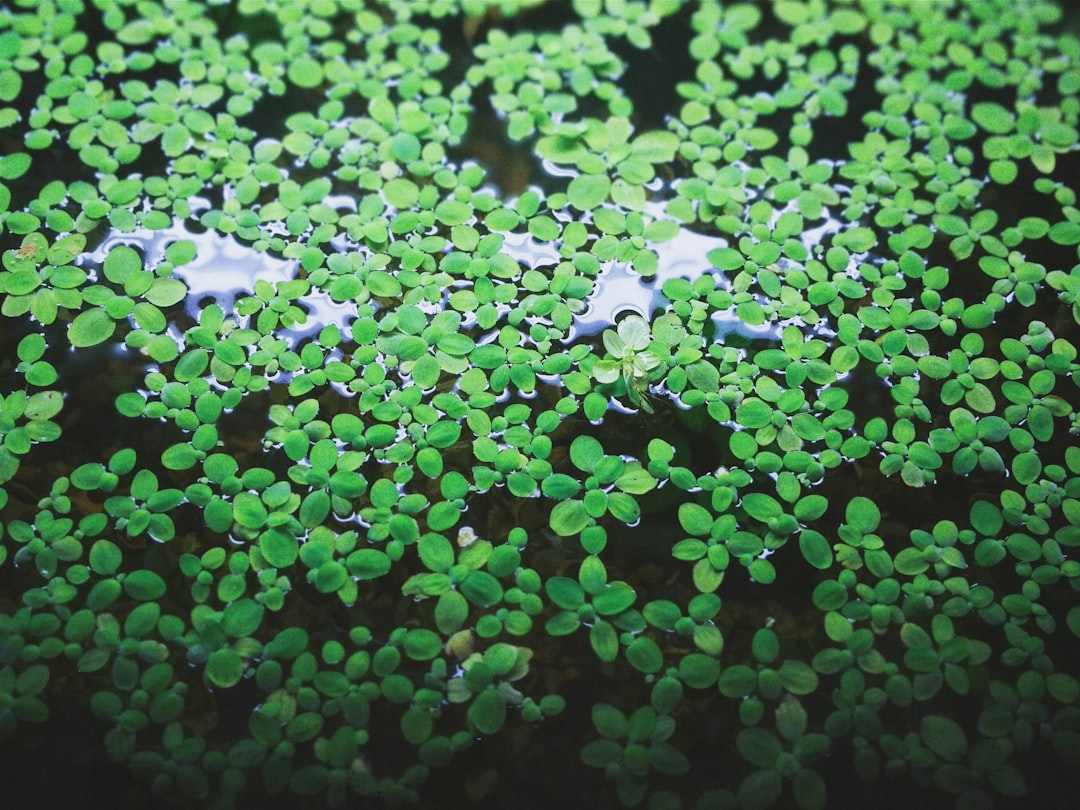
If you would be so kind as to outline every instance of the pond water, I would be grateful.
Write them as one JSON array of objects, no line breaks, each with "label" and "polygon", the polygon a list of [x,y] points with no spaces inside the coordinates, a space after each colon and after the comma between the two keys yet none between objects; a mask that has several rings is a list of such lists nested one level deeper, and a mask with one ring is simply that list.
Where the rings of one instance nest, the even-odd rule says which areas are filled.
[{"label": "pond water", "polygon": [[1071,551],[1080,545],[1080,212],[1080,43],[1054,3],[787,2],[487,0],[279,4],[48,4],[0,9],[0,310],[0,768],[13,806],[275,808],[332,806],[682,808],[1070,807],[1080,760],[1080,568]]}]

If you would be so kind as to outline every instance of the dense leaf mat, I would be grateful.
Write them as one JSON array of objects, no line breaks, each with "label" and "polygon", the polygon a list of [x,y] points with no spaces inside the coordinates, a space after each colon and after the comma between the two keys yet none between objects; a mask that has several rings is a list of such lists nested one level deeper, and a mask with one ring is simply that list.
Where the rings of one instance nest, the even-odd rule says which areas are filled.
[{"label": "dense leaf mat", "polygon": [[1067,775],[1080,765],[1080,562],[1080,418],[1078,414],[1080,45],[1077,22],[1043,0],[818,0],[724,3],[713,0],[239,0],[17,0],[0,7],[0,738],[12,801],[93,803],[216,808],[417,803],[421,806],[743,808],[1067,806]]}]

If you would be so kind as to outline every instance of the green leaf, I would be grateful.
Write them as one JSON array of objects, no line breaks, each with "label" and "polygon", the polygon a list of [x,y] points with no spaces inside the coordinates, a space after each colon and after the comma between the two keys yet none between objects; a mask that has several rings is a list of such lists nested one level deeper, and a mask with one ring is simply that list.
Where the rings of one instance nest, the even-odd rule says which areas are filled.
[{"label": "green leaf", "polygon": [[503,590],[497,579],[486,571],[475,570],[468,573],[460,585],[461,592],[470,602],[479,607],[490,607],[502,601],[503,595]]},{"label": "green leaf", "polygon": [[5,179],[17,179],[26,173],[30,168],[32,161],[31,156],[24,152],[10,152],[0,158],[0,178]]},{"label": "green leaf", "polygon": [[455,563],[455,554],[453,546],[447,538],[437,533],[427,533],[420,537],[417,545],[417,549],[421,560],[430,571],[437,572],[445,572]]},{"label": "green leaf", "polygon": [[827,806],[827,793],[825,781],[818,772],[807,768],[800,768],[795,774],[793,781],[793,791],[796,803],[801,810],[824,810]]},{"label": "green leaf", "polygon": [[825,580],[816,586],[812,595],[812,601],[817,608],[824,611],[837,610],[846,604],[848,597],[846,588],[839,582],[835,580]]},{"label": "green leaf", "polygon": [[659,741],[653,743],[649,749],[649,761],[652,767],[660,773],[672,775],[681,775],[687,773],[691,766],[690,760],[680,751],[669,743]]},{"label": "green leaf", "polygon": [[309,637],[307,630],[293,625],[280,631],[265,646],[264,653],[267,658],[274,659],[292,660],[301,654],[308,647]]},{"label": "green leaf", "polygon": [[187,294],[187,288],[183,282],[176,278],[166,277],[155,279],[148,290],[143,294],[147,301],[159,307],[167,307],[184,300]]},{"label": "green leaf", "polygon": [[77,348],[84,348],[100,344],[107,340],[114,334],[116,327],[116,322],[110,317],[103,307],[97,307],[82,312],[74,318],[68,328],[68,340],[71,345]]},{"label": "green leaf", "polygon": [[627,736],[628,726],[626,715],[616,707],[606,703],[601,702],[593,705],[591,711],[591,716],[594,727],[603,737],[613,740],[621,740]]},{"label": "green leaf", "polygon": [[143,569],[128,573],[123,580],[124,591],[132,598],[141,601],[153,601],[161,598],[166,593],[166,582],[158,573]]},{"label": "green leaf", "polygon": [[106,278],[113,283],[122,285],[134,274],[140,272],[143,268],[141,255],[133,248],[126,245],[119,245],[110,250],[103,264],[103,271]]},{"label": "green leaf", "polygon": [[395,135],[391,142],[391,150],[395,158],[402,163],[408,163],[417,160],[421,157],[421,144],[418,138],[413,134],[404,132],[400,132]]},{"label": "green leaf", "polygon": [[953,719],[939,715],[928,715],[921,720],[920,735],[924,744],[931,750],[943,759],[950,761],[960,761],[966,756],[968,747],[966,735],[962,726]]},{"label": "green leaf", "polygon": [[742,497],[740,504],[750,517],[765,523],[783,513],[783,509],[776,499],[765,493],[748,493]]},{"label": "green leaf", "polygon": [[908,548],[902,550],[896,554],[893,562],[896,571],[902,574],[910,576],[915,576],[923,572],[929,568],[929,563],[926,559],[921,550],[916,548]]},{"label": "green leaf", "polygon": [[436,625],[441,632],[448,635],[458,631],[462,627],[468,616],[469,608],[468,602],[458,591],[447,591],[439,596],[435,611],[435,617]]},{"label": "green leaf", "polygon": [[428,528],[437,532],[448,530],[458,523],[461,513],[461,508],[458,504],[447,501],[441,501],[432,505],[427,513]]},{"label": "green leaf", "polygon": [[600,615],[614,615],[622,612],[630,607],[636,599],[636,594],[633,589],[622,585],[608,585],[593,596],[592,601],[593,606]]},{"label": "green leaf", "polygon": [[321,524],[329,516],[331,505],[331,496],[324,490],[315,490],[307,495],[302,501],[298,516],[300,523],[307,528],[312,528]]},{"label": "green leaf", "polygon": [[388,273],[381,271],[374,271],[369,273],[366,279],[366,284],[372,295],[379,297],[391,298],[395,298],[401,295],[402,289],[399,281],[393,276]]},{"label": "green leaf", "polygon": [[799,546],[805,560],[813,567],[822,570],[829,568],[833,562],[833,554],[832,549],[827,539],[821,533],[814,530],[805,529],[799,535]]},{"label": "green leaf", "polygon": [[186,151],[192,140],[191,134],[186,126],[178,122],[172,124],[167,127],[162,135],[161,142],[162,151],[169,157],[178,157]]},{"label": "green leaf", "polygon": [[607,199],[611,188],[611,182],[606,174],[582,174],[574,178],[570,183],[567,189],[567,197],[571,205],[581,211],[590,211],[597,207]]},{"label": "green leaf", "polygon": [[653,640],[644,636],[639,636],[626,649],[627,660],[635,670],[647,674],[658,672],[663,667],[663,656],[659,648]]},{"label": "green leaf", "polygon": [[386,574],[391,569],[391,560],[385,553],[377,549],[365,548],[351,552],[345,561],[350,574],[360,580],[369,580],[376,579]]},{"label": "green leaf", "polygon": [[322,65],[312,57],[304,55],[287,61],[287,74],[290,82],[303,89],[311,89],[319,86],[324,80]]},{"label": "green leaf", "polygon": [[553,531],[560,536],[566,537],[576,535],[593,522],[583,502],[578,500],[569,500],[558,503],[552,510],[549,517],[549,523]]},{"label": "green leaf", "polygon": [[[618,492],[612,492],[606,496],[606,504],[608,512],[616,519],[629,525],[635,524],[641,516],[641,509],[637,501],[629,495]],[[589,501],[587,495],[585,503]]]},{"label": "green leaf", "polygon": [[14,691],[24,698],[36,696],[47,687],[50,676],[49,668],[43,664],[34,664],[27,667],[20,672],[14,685]]},{"label": "green leaf", "polygon": [[639,135],[630,143],[633,154],[652,163],[665,163],[673,160],[680,141],[674,132],[662,130],[650,130]]},{"label": "green leaf", "polygon": [[1042,471],[1042,464],[1039,455],[1034,452],[1030,451],[1018,454],[1013,460],[1012,465],[1012,471],[1018,483],[1024,485],[1031,484],[1037,481]]},{"label": "green leaf", "polygon": [[782,776],[773,768],[756,770],[742,780],[737,791],[739,806],[745,810],[765,810],[775,804],[782,791]]},{"label": "green leaf", "polygon": [[713,526],[713,517],[711,512],[698,504],[687,502],[680,505],[678,511],[679,523],[686,532],[695,536],[708,536]]},{"label": "green leaf", "polygon": [[443,224],[449,226],[454,226],[466,223],[473,215],[473,209],[465,203],[455,200],[444,200],[435,207],[435,214],[437,219]]},{"label": "green leaf", "polygon": [[875,503],[868,498],[861,496],[856,496],[849,501],[845,514],[847,524],[863,534],[869,534],[875,532],[881,520],[880,511]]},{"label": "green leaf", "polygon": [[1050,227],[1048,234],[1050,240],[1060,245],[1069,245],[1080,244],[1080,223],[1069,221],[1061,221]]},{"label": "green leaf", "polygon": [[618,636],[613,624],[598,618],[590,629],[589,636],[590,645],[599,659],[606,663],[611,663],[617,658],[619,647]]},{"label": "green leaf", "polygon": [[969,518],[973,527],[985,537],[995,537],[1003,525],[1003,517],[999,508],[990,502],[979,500],[972,505]]},{"label": "green leaf", "polygon": [[122,553],[119,547],[107,540],[99,539],[91,546],[89,558],[91,568],[97,575],[108,576],[116,573],[122,561]]},{"label": "green leaf", "polygon": [[60,391],[51,390],[36,393],[30,396],[24,405],[23,414],[26,419],[34,421],[47,420],[59,413],[63,409],[64,397]]},{"label": "green leaf", "polygon": [[253,635],[261,624],[264,612],[264,606],[251,599],[244,598],[233,602],[226,607],[221,625],[229,635],[236,637],[248,637]]},{"label": "green leaf", "polygon": [[773,410],[768,404],[759,399],[753,398],[748,398],[736,410],[735,419],[743,427],[749,429],[755,429],[763,427],[771,422]]},{"label": "green leaf", "polygon": [[1080,605],[1072,606],[1066,615],[1066,623],[1069,629],[1076,637],[1080,638]]},{"label": "green leaf", "polygon": [[799,521],[804,522],[815,520],[825,514],[829,504],[828,499],[823,496],[814,494],[801,497],[795,505],[794,512],[795,516]]},{"label": "green leaf", "polygon": [[1001,135],[1010,133],[1015,127],[1016,122],[1014,114],[997,102],[979,102],[972,106],[971,116],[975,123],[988,132]]},{"label": "green leaf", "polygon": [[819,678],[810,665],[798,660],[790,659],[784,661],[779,668],[777,673],[784,688],[793,695],[811,695],[817,690],[819,683]]},{"label": "green leaf", "polygon": [[442,637],[427,628],[411,628],[406,635],[403,648],[407,656],[413,660],[420,661],[430,660],[440,653],[443,645]]},{"label": "green leaf", "polygon": [[[383,193],[388,203],[398,209],[408,209],[414,206],[419,199],[419,190],[414,182],[405,178],[396,178],[386,183],[383,187]],[[383,236],[387,234],[384,229]]]},{"label": "green leaf", "polygon": [[624,471],[614,482],[616,487],[629,494],[643,494],[650,491],[656,487],[657,481],[647,470],[639,465],[626,466]]},{"label": "green leaf", "polygon": [[548,579],[543,586],[554,604],[566,610],[577,610],[584,602],[584,591],[581,585],[575,580],[562,576],[556,576]]},{"label": "green leaf", "polygon": [[247,529],[260,529],[265,525],[268,515],[266,506],[258,496],[247,492],[241,492],[236,495],[233,504],[233,512],[236,522]]},{"label": "green leaf", "polygon": [[582,561],[578,575],[578,579],[583,589],[590,594],[597,594],[607,586],[607,572],[606,567],[600,558],[595,555],[590,555]]},{"label": "green leaf", "polygon": [[294,563],[299,553],[299,543],[296,537],[284,530],[271,529],[259,535],[259,548],[264,558],[268,564],[276,568],[286,568]]},{"label": "green leaf", "polygon": [[411,706],[402,715],[400,723],[402,734],[406,741],[413,745],[421,745],[430,739],[433,729],[433,718],[431,712],[426,708],[418,706]]},{"label": "green leaf", "polygon": [[240,681],[243,673],[243,660],[239,653],[231,648],[222,648],[211,653],[206,664],[206,674],[208,679],[214,685],[221,688],[229,688]]},{"label": "green leaf", "polygon": [[776,579],[777,574],[775,568],[771,562],[766,559],[758,558],[751,561],[748,569],[749,575],[753,578],[755,582],[765,585],[773,583]]},{"label": "green leaf", "polygon": [[781,736],[792,743],[802,737],[807,728],[808,714],[798,699],[789,697],[783,700],[775,713],[776,727]]}]

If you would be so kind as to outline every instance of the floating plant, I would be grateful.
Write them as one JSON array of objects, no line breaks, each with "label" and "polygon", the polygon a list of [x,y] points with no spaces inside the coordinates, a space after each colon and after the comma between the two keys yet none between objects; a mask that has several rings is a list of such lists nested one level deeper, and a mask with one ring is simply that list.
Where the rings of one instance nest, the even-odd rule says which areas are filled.
[{"label": "floating plant", "polygon": [[1080,764],[1080,564],[1070,556],[1080,544],[1080,208],[1080,42],[1077,21],[1048,0],[785,0],[727,3],[716,0],[354,0],[159,2],[57,0],[0,7],[0,756],[29,778],[11,800],[72,804],[97,789],[115,805],[178,807],[414,806],[728,808],[882,806],[1069,807],[1068,775]]}]

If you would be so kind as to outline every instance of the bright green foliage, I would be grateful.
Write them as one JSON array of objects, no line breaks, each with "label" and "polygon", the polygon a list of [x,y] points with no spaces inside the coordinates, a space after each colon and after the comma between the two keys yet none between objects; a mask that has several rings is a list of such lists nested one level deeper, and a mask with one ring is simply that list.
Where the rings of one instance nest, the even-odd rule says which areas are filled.
[{"label": "bright green foliage", "polygon": [[[0,583],[0,755],[58,768],[20,744],[26,726],[82,709],[112,765],[130,769],[146,806],[244,807],[267,803],[516,806],[522,784],[551,792],[536,802],[678,808],[836,807],[848,796],[988,808],[997,797],[1050,805],[1045,769],[1080,765],[1080,685],[1070,641],[1080,636],[1080,459],[1079,46],[1074,22],[1048,0],[721,3],[717,0],[440,0],[61,3],[2,8],[0,16]],[[92,778],[66,759],[53,782],[80,787]]]}]

